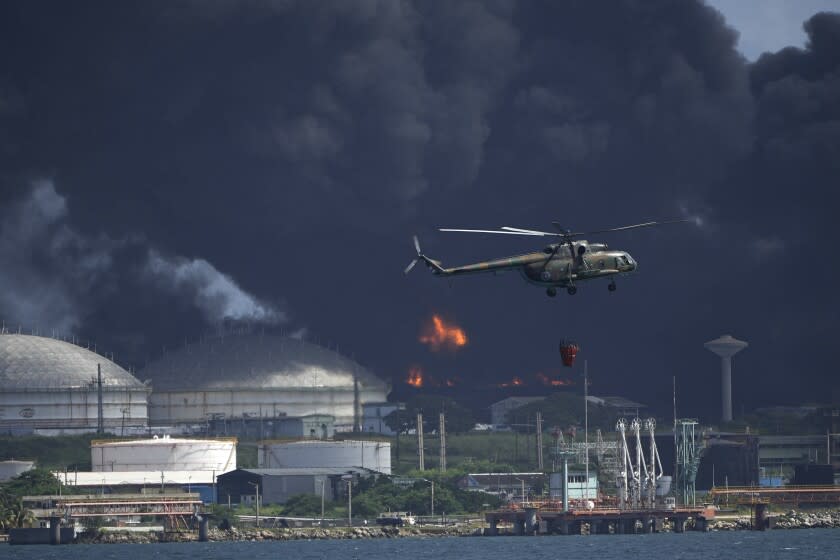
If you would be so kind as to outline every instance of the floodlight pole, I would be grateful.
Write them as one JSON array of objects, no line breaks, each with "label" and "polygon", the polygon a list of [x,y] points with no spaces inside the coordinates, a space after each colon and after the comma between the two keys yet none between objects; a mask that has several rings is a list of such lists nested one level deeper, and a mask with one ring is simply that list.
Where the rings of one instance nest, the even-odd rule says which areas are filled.
[{"label": "floodlight pole", "polygon": [[585,499],[589,500],[589,458],[588,435],[588,367],[587,360],[584,358],[584,394],[585,416],[585,475],[586,479],[585,486]]}]

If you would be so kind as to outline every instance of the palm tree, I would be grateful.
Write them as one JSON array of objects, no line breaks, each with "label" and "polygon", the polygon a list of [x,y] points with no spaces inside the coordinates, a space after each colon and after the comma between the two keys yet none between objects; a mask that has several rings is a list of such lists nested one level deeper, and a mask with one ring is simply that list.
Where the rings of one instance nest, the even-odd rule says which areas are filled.
[{"label": "palm tree", "polygon": [[5,500],[0,504],[0,527],[7,531],[11,528],[18,528],[33,525],[37,520],[32,511],[23,506],[22,499],[18,498],[19,499]]}]

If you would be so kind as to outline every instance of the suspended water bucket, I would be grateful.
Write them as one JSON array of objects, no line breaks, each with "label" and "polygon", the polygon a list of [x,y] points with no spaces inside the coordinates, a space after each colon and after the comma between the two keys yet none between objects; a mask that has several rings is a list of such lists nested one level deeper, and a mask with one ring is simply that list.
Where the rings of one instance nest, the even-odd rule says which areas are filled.
[{"label": "suspended water bucket", "polygon": [[560,341],[560,352],[562,360],[564,366],[568,367],[572,367],[579,349],[579,345],[573,341],[565,340]]}]

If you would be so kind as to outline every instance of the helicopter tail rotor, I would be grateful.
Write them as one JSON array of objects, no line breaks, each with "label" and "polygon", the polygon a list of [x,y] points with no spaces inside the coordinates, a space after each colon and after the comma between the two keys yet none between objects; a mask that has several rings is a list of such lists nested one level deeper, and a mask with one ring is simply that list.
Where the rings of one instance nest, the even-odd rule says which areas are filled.
[{"label": "helicopter tail rotor", "polygon": [[406,275],[415,267],[418,262],[422,261],[436,274],[440,274],[446,271],[442,268],[439,261],[436,261],[425,256],[422,252],[417,235],[413,236],[413,240],[417,255],[417,257],[411,261],[404,271]]},{"label": "helicopter tail rotor", "polygon": [[416,249],[417,257],[411,261],[404,271],[406,275],[410,272],[423,257],[418,238],[415,234],[413,237],[414,244]]}]

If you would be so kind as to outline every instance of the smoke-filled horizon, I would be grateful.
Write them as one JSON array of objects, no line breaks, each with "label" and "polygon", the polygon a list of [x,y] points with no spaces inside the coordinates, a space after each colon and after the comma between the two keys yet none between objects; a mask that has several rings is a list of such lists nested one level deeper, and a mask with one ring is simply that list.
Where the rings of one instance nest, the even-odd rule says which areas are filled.
[{"label": "smoke-filled horizon", "polygon": [[[0,11],[0,75],[0,317],[5,323],[90,338],[136,370],[168,349],[232,324],[288,331],[333,344],[395,385],[412,390],[409,380],[452,384],[455,394],[477,386],[526,385],[543,392],[561,384],[581,384],[585,359],[594,395],[623,395],[658,410],[670,411],[672,378],[676,377],[682,413],[714,421],[720,414],[719,362],[702,344],[725,333],[750,342],[732,366],[735,414],[760,406],[827,401],[836,385],[837,262],[833,255],[840,147],[840,14],[820,12],[803,23],[809,42],[748,61],[736,50],[737,35],[720,13],[698,0],[597,3],[485,1],[181,2],[5,2]],[[632,254],[640,269],[609,293],[605,281],[582,284],[577,295],[550,298],[514,273],[440,280],[419,265],[405,278],[416,233],[425,253],[452,266],[541,249],[531,238],[443,233],[438,228],[550,228],[553,220],[580,232],[682,216],[696,222],[590,237]],[[574,368],[560,365],[559,340],[575,339],[582,347]]]}]

